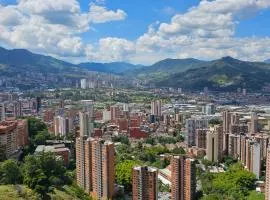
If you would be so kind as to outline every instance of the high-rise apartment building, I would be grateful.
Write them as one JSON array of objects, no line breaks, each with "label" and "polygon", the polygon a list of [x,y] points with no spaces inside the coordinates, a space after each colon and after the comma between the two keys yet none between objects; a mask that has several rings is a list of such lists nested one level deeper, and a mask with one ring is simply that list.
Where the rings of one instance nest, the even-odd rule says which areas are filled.
[{"label": "high-rise apartment building", "polygon": [[203,118],[195,117],[186,120],[186,129],[185,142],[190,146],[195,146],[196,144],[196,130],[199,129],[207,129],[208,127],[208,120],[207,118]]},{"label": "high-rise apartment building", "polygon": [[77,137],[76,140],[76,165],[77,181],[78,185],[82,188],[94,198],[99,200],[112,199],[114,194],[115,172],[114,164],[115,160],[115,153],[114,144],[110,142],[105,141],[101,139],[97,139],[84,137]]},{"label": "high-rise apartment building", "polygon": [[252,113],[251,116],[251,121],[250,134],[254,134],[258,132],[258,115],[256,113]]},{"label": "high-rise apartment building", "polygon": [[69,118],[64,117],[60,116],[58,116],[54,118],[54,131],[56,136],[58,136],[58,135],[62,137],[66,136],[68,134],[69,130]]},{"label": "high-rise apartment building", "polygon": [[161,116],[161,110],[162,104],[161,100],[155,100],[157,101],[152,101],[151,104],[151,114],[157,116]]},{"label": "high-rise apartment building", "polygon": [[28,144],[28,125],[27,120],[16,120],[14,121],[4,121],[0,123],[0,145],[4,147],[4,152],[8,158],[9,157],[11,156],[15,153],[19,151],[16,151]]},{"label": "high-rise apartment building", "polygon": [[145,166],[144,167],[140,166],[139,166],[132,168],[132,186],[133,200],[157,200],[158,198],[158,170],[154,168]]},{"label": "high-rise apartment building", "polygon": [[230,134],[229,137],[229,149],[228,154],[234,158],[234,159],[238,159],[240,155],[239,154],[240,152],[238,151],[240,151],[238,147],[240,147],[240,135],[238,135]]},{"label": "high-rise apartment building", "polygon": [[260,177],[261,165],[261,161],[260,144],[253,140],[248,139],[247,141],[246,139],[246,167],[249,171],[254,173],[255,174],[257,179]]},{"label": "high-rise apartment building", "polygon": [[171,191],[172,199],[177,200],[191,200],[195,199],[196,185],[196,169],[194,160],[181,155],[179,156],[172,156],[171,161],[171,184],[172,182]]},{"label": "high-rise apartment building", "polygon": [[2,103],[0,105],[0,122],[5,121],[6,116],[5,105],[6,104]]},{"label": "high-rise apartment building", "polygon": [[206,156],[209,161],[214,162],[215,162],[222,159],[223,153],[222,149],[224,148],[222,147],[223,141],[223,130],[222,126],[218,125],[214,126],[211,126],[207,133],[207,143]]},{"label": "high-rise apartment building", "polygon": [[81,112],[79,113],[80,123],[80,136],[88,136],[88,137],[92,136],[93,130],[94,126],[93,128],[93,123],[91,122],[89,118],[89,114],[86,112]]},{"label": "high-rise apartment building", "polygon": [[196,132],[196,147],[199,148],[206,149],[207,143],[207,129],[197,129]]},{"label": "high-rise apartment building", "polygon": [[87,80],[85,79],[81,79],[80,81],[81,89],[87,89]]},{"label": "high-rise apartment building", "polygon": [[226,156],[228,154],[229,146],[229,134],[230,130],[231,118],[231,113],[228,111],[224,111],[223,114],[223,151]]},{"label": "high-rise apartment building", "polygon": [[212,104],[207,104],[202,107],[202,112],[207,115],[211,115],[215,114],[216,111],[215,106],[215,105],[211,103]]},{"label": "high-rise apartment building", "polygon": [[111,120],[115,121],[116,120],[120,118],[121,112],[119,107],[117,106],[111,106],[110,108],[111,116]]},{"label": "high-rise apartment building", "polygon": [[270,148],[268,144],[267,153],[266,166],[266,170],[265,185],[265,200],[270,200]]}]

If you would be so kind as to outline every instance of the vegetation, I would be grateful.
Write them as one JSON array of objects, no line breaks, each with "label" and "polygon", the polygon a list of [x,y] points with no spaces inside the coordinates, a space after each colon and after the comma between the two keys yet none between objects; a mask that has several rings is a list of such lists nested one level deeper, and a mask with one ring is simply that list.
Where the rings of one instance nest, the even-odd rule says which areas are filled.
[{"label": "vegetation", "polygon": [[117,164],[116,167],[116,182],[119,184],[124,186],[126,191],[131,191],[132,189],[132,168],[135,166],[140,164],[140,161],[130,160],[126,160],[122,162]]},{"label": "vegetation", "polygon": [[250,173],[251,172],[246,171],[240,163],[236,163],[236,164],[231,165],[226,172],[217,174],[212,174],[208,172],[204,173],[200,175],[200,179],[202,183],[202,190],[205,195],[203,198],[204,200],[217,199],[217,200],[222,199],[246,199],[246,198],[254,188],[254,183],[256,179],[254,174]]},{"label": "vegetation", "polygon": [[[201,64],[200,63],[196,64],[197,68],[189,68],[181,72],[170,75],[169,77],[160,81],[155,81],[157,86],[176,87],[180,87],[193,90],[203,90],[204,87],[208,87],[210,90],[223,91],[234,91],[238,88],[248,88],[255,91],[260,90],[267,83],[269,83],[269,79],[270,71],[269,69],[270,65],[265,63],[255,63],[242,61],[234,59],[230,57],[226,57],[215,61],[205,62]],[[167,65],[164,69],[168,69]]]},{"label": "vegetation", "polygon": [[28,117],[28,122],[29,140],[29,144],[24,149],[24,154],[26,155],[34,152],[38,144],[39,145],[44,145],[46,142],[46,140],[53,139],[56,137],[48,132],[46,124],[41,121],[40,119],[32,117],[30,117],[29,119]]},{"label": "vegetation", "polygon": [[59,188],[65,184],[70,184],[73,182],[72,181],[68,175],[66,169],[63,165],[62,161],[57,159],[54,153],[46,153],[42,152],[37,155],[33,156],[34,155],[28,155],[25,159],[24,168],[23,166],[24,174],[24,182],[28,187],[32,189],[36,192],[42,195],[44,195],[52,189],[52,187]]},{"label": "vegetation", "polygon": [[37,194],[36,194],[30,189],[25,186],[21,185],[0,185],[0,199],[11,200],[18,200],[16,199],[25,200],[39,200],[39,198]]},{"label": "vegetation", "polygon": [[19,166],[16,162],[17,161],[11,160],[6,160],[0,164],[0,176],[1,178],[0,183],[3,184],[17,184],[22,183],[22,177],[23,179],[22,172]]},{"label": "vegetation", "polygon": [[161,192],[170,192],[170,186],[166,184],[163,184],[162,181],[159,180],[158,183],[158,191]]}]

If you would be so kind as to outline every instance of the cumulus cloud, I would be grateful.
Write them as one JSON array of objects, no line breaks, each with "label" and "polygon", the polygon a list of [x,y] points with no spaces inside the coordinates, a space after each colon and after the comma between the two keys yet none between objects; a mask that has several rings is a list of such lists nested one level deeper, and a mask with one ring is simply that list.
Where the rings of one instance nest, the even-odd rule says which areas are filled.
[{"label": "cumulus cloud", "polygon": [[240,19],[252,16],[262,10],[270,7],[270,0],[219,0],[211,1],[203,0],[198,5],[191,8],[185,13],[181,14],[175,14],[169,23],[163,23],[157,22],[150,25],[147,32],[134,41],[129,41],[118,38],[111,38],[101,39],[97,45],[88,50],[88,58],[90,59],[106,61],[119,60],[131,61],[137,63],[144,63],[149,64],[168,57],[181,58],[193,57],[207,60],[212,59],[217,59],[224,56],[230,56],[245,60],[254,60],[261,61],[270,57],[270,48],[269,50],[270,41],[270,37],[260,38],[253,37],[239,38],[235,37],[235,30]]},{"label": "cumulus cloud", "polygon": [[106,62],[115,61],[128,61],[136,63],[150,64],[158,60],[170,57],[175,58],[180,58],[193,57],[203,59],[215,59],[225,56],[232,56],[236,58],[247,60],[264,60],[270,57],[270,37],[250,37],[240,38],[235,36],[235,31],[239,22],[244,18],[253,16],[262,10],[270,7],[270,0],[213,0],[215,1],[202,0],[198,5],[191,8],[185,13],[174,15],[169,22],[156,22],[150,25],[147,31],[139,37],[132,41],[122,38],[110,37],[100,38],[98,42],[93,44],[85,44],[80,34],[88,30],[91,24],[125,19],[128,15],[122,10],[110,10],[106,8],[103,0],[98,0],[92,1],[89,6],[89,12],[82,12],[78,1],[74,0],[19,0],[17,5],[11,6],[0,6],[0,41],[15,47],[20,47],[27,48],[64,57],[85,57],[89,60]]},{"label": "cumulus cloud", "polygon": [[89,5],[89,12],[82,12],[78,0],[73,0],[18,0],[16,5],[8,5],[4,6],[0,4],[0,42],[15,48],[26,48],[33,51],[64,57],[77,57],[84,56],[86,46],[79,34],[86,32],[91,28],[90,25],[96,23],[103,23],[111,21],[123,20],[127,16],[125,12],[119,9],[115,11],[109,10],[104,6],[99,6],[93,3]]},{"label": "cumulus cloud", "polygon": [[137,39],[136,43],[137,53],[144,52],[148,54],[148,62],[152,62],[151,55],[156,54],[160,54],[162,52],[169,57],[181,58],[190,57],[205,59],[216,59],[227,55],[246,60],[263,60],[270,57],[270,51],[268,47],[270,43],[270,38],[259,38],[253,37],[239,38],[235,37],[235,30],[240,19],[254,15],[259,11],[270,7],[270,0],[218,0],[212,1],[202,0],[198,6],[193,7],[183,14],[177,14],[173,16],[170,23],[162,23],[157,27],[151,25],[146,33]]},{"label": "cumulus cloud", "polygon": [[127,16],[127,15],[124,11],[119,9],[115,11],[109,10],[106,9],[106,7],[97,5],[92,3],[91,5],[90,3],[90,16],[89,14],[90,20],[94,23],[104,23],[109,21],[113,21],[124,20]]},{"label": "cumulus cloud", "polygon": [[107,38],[103,38],[99,40],[98,48],[93,47],[92,45],[88,45],[86,49],[86,54],[89,60],[97,60],[106,62],[107,61],[118,61],[129,60],[130,56],[135,53],[135,44],[132,42],[125,39],[109,37]]}]

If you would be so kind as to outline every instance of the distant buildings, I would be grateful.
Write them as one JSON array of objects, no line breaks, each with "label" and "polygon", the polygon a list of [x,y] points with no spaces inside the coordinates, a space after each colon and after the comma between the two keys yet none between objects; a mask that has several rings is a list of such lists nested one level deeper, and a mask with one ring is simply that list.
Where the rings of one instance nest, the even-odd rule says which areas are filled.
[{"label": "distant buildings", "polygon": [[80,81],[81,89],[87,89],[87,80],[85,79],[81,79]]},{"label": "distant buildings", "polygon": [[77,137],[76,140],[76,164],[77,184],[89,194],[96,199],[112,199],[114,194],[115,172],[114,164],[115,160],[115,155],[114,144],[110,142],[106,142],[103,140],[84,137]]},{"label": "distant buildings", "polygon": [[198,117],[194,117],[186,120],[186,131],[185,142],[190,146],[195,146],[196,144],[196,130],[199,129],[207,129],[208,127],[208,119]]},{"label": "distant buildings", "polygon": [[196,132],[196,147],[199,148],[206,149],[207,145],[207,129],[197,129]]},{"label": "distant buildings", "polygon": [[69,127],[69,118],[64,117],[60,116],[58,116],[54,118],[54,125],[55,135],[58,136],[64,137],[68,134],[70,130],[69,129],[70,125]]},{"label": "distant buildings", "polygon": [[80,123],[80,136],[86,136],[90,137],[93,133],[93,128],[94,130],[93,124],[89,118],[89,114],[86,112],[81,112],[79,113]]},{"label": "distant buildings", "polygon": [[207,104],[202,107],[202,112],[207,115],[211,115],[215,114],[216,109],[215,111],[215,105],[213,104]]},{"label": "distant buildings", "polygon": [[250,134],[254,134],[258,132],[258,117],[256,113],[252,113],[251,116],[251,121]]},{"label": "distant buildings", "polygon": [[161,110],[162,104],[161,100],[154,100],[156,101],[152,101],[151,104],[151,115],[157,116],[160,117],[161,115]]},{"label": "distant buildings", "polygon": [[132,188],[133,200],[157,200],[158,198],[158,170],[154,168],[150,167],[145,167],[137,166],[139,167],[134,167],[132,170]]}]

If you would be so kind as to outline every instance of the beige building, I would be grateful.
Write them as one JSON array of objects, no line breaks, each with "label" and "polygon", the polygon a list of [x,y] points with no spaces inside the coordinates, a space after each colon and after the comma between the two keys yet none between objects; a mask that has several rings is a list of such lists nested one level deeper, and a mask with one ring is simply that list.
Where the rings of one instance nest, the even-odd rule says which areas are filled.
[{"label": "beige building", "polygon": [[207,143],[206,156],[209,161],[213,162],[217,162],[217,161],[222,159],[223,153],[223,146],[222,148],[223,140],[223,130],[222,126],[217,125],[215,126],[211,126],[207,133]]}]

